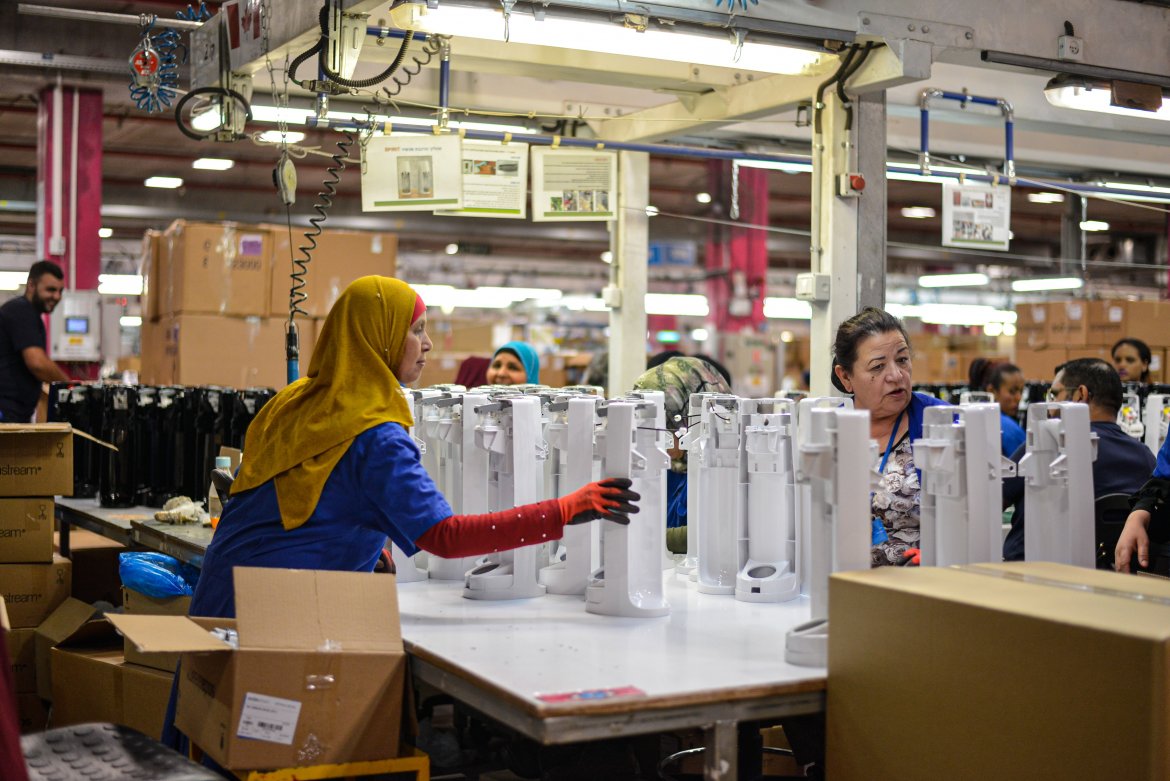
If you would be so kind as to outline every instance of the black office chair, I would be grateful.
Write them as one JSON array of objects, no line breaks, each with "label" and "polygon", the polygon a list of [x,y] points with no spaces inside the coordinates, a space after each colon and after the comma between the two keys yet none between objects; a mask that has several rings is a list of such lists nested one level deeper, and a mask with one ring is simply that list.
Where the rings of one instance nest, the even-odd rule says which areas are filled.
[{"label": "black office chair", "polygon": [[1130,513],[1130,495],[1125,493],[1112,493],[1098,497],[1095,501],[1095,536],[1097,549],[1096,562],[1096,569],[1113,570],[1115,549],[1122,530]]}]

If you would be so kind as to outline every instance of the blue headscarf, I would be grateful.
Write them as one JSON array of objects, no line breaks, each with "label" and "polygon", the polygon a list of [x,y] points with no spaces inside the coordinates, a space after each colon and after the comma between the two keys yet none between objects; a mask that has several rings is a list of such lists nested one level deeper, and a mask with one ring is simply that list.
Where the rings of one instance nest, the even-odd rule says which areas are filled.
[{"label": "blue headscarf", "polygon": [[534,348],[524,342],[516,341],[510,341],[497,349],[493,358],[503,351],[510,352],[520,360],[526,372],[526,382],[534,384],[539,383],[539,358]]}]

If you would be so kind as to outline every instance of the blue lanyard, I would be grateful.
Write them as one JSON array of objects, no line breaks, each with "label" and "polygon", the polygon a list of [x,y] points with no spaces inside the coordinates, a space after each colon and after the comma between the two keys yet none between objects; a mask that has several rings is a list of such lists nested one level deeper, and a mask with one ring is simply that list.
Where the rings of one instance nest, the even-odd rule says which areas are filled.
[{"label": "blue lanyard", "polygon": [[[882,457],[878,473],[883,476],[888,459],[892,450],[903,415],[904,409],[899,415],[892,430],[884,453]],[[876,546],[888,541],[888,536],[880,518],[874,517],[872,521],[872,528],[871,545]],[[876,491],[872,491],[870,498],[872,511],[872,504]]]},{"label": "blue lanyard", "polygon": [[890,454],[895,441],[902,417],[905,413],[904,409],[899,415],[892,430],[884,453],[879,468],[879,474],[884,474],[888,458]]}]

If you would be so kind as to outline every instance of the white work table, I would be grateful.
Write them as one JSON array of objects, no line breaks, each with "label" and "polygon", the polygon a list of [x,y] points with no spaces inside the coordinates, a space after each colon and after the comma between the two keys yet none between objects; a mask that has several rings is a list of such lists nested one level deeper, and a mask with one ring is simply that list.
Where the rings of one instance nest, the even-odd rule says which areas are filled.
[{"label": "white work table", "polygon": [[[826,670],[793,666],[784,661],[785,632],[810,617],[807,599],[772,604],[739,602],[732,597],[698,594],[694,585],[665,574],[670,616],[652,619],[614,618],[586,613],[583,598],[551,595],[533,599],[494,602],[463,599],[461,582],[423,581],[398,585],[402,630],[414,676],[540,743],[557,744],[692,728],[707,729],[707,778],[736,779],[736,724],[744,722],[823,712]],[[633,686],[645,694],[545,702],[536,695],[612,689]]]}]

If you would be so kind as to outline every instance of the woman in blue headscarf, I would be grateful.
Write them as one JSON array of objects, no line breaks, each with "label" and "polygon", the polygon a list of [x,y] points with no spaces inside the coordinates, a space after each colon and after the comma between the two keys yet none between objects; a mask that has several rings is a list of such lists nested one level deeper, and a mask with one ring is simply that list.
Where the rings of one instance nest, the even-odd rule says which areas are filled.
[{"label": "woman in blue headscarf", "polygon": [[539,383],[539,358],[534,348],[524,342],[511,341],[498,348],[487,371],[487,381],[489,385],[515,385],[527,383],[534,384]]}]

